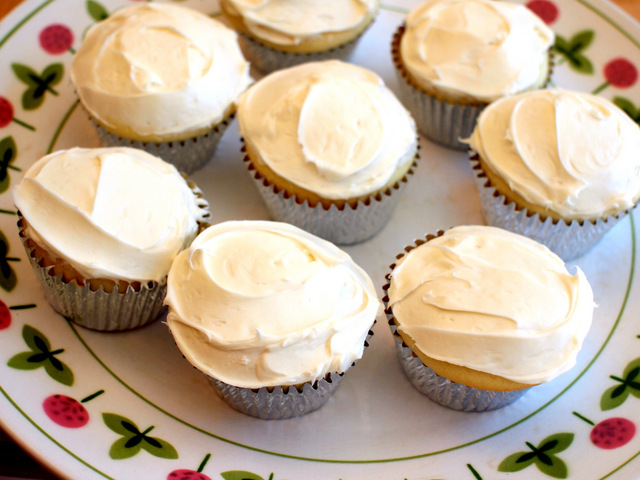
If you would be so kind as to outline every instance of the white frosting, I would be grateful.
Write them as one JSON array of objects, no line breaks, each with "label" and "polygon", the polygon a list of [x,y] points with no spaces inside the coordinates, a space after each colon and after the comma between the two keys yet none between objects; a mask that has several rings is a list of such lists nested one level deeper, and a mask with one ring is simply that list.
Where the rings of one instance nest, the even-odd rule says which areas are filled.
[{"label": "white frosting", "polygon": [[296,45],[306,38],[317,36],[329,32],[340,32],[354,28],[360,25],[366,18],[371,16],[378,8],[378,0],[229,0],[225,3],[237,14],[241,16],[246,27],[251,34],[257,38],[265,40],[277,45]]},{"label": "white frosting", "polygon": [[634,205],[640,194],[640,128],[629,116],[608,100],[588,94],[559,90],[542,90],[500,99],[484,110],[469,141],[471,148],[479,154],[489,169],[506,182],[511,189],[527,201],[558,213],[565,219],[596,218],[628,209]]},{"label": "white frosting", "polygon": [[416,82],[428,89],[432,86],[450,96],[488,102],[505,95],[527,90],[542,85],[548,70],[548,51],[554,42],[554,33],[533,13],[524,6],[502,1],[486,0],[428,0],[412,11],[406,18],[406,29],[401,41],[401,56],[403,64]]},{"label": "white frosting", "polygon": [[399,261],[392,274],[388,293],[394,316],[399,324],[399,331],[413,339],[420,352],[438,360],[492,374],[524,384],[536,384],[548,381],[572,367],[591,324],[594,305],[592,290],[583,272],[578,269],[574,276],[568,273],[562,260],[545,247],[528,238],[493,227],[475,226],[460,226],[412,250]]},{"label": "white frosting", "polygon": [[312,62],[276,72],[260,80],[240,97],[237,116],[240,133],[246,142],[275,173],[297,185],[328,199],[346,199],[367,195],[383,187],[399,169],[413,161],[417,145],[415,123],[408,112],[375,73],[354,65],[334,60],[320,62]]},{"label": "white frosting", "polygon": [[237,34],[221,23],[194,10],[179,6],[159,3],[145,3],[120,9],[88,30],[81,47],[75,56],[71,68],[71,77],[82,103],[96,119],[107,128],[118,130],[124,126],[130,128],[137,139],[153,136],[173,135],[182,138],[199,133],[222,121],[239,95],[251,82],[248,63],[244,59],[237,43]]},{"label": "white frosting", "polygon": [[169,307],[167,322],[179,348],[191,363],[209,376],[238,387],[255,388],[263,386],[293,385],[322,378],[327,372],[345,372],[362,354],[366,337],[380,309],[375,288],[366,273],[352,261],[350,257],[332,244],[288,224],[268,221],[229,221],[210,227],[199,235],[189,249],[178,255],[171,268],[168,279],[168,292],[165,302]]},{"label": "white frosting", "polygon": [[139,149],[127,148],[104,148],[88,149],[74,148],[53,153],[40,159],[26,171],[22,180],[13,190],[15,204],[29,224],[28,234],[39,245],[55,256],[64,259],[86,278],[100,278],[148,281],[164,281],[174,256],[192,241],[197,233],[198,223],[206,212],[186,182],[173,166]]}]

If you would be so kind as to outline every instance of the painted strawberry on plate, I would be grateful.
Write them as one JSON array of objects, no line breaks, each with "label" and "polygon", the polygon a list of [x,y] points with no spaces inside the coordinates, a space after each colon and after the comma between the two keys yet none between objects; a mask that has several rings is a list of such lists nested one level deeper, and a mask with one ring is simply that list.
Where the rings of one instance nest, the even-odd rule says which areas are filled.
[{"label": "painted strawberry on plate", "polygon": [[66,395],[60,394],[55,394],[47,397],[43,402],[43,409],[47,416],[58,425],[68,428],[80,428],[84,426],[89,422],[90,416],[83,404],[105,392],[101,390],[79,401]]}]

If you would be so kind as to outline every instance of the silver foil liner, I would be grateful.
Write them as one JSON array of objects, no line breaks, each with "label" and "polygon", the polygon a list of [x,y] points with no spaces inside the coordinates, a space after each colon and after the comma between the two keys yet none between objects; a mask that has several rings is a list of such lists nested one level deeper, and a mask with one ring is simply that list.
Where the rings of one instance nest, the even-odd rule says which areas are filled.
[{"label": "silver foil liner", "polygon": [[289,223],[317,236],[338,245],[349,245],[362,242],[372,237],[382,229],[388,222],[408,181],[408,176],[413,174],[413,170],[416,165],[415,161],[405,176],[392,187],[382,193],[359,202],[353,207],[347,204],[341,209],[334,205],[326,209],[319,203],[315,206],[310,206],[306,200],[302,202],[296,197],[270,183],[259,174],[249,158],[245,156],[244,160],[270,216],[274,220]]},{"label": "silver foil liner", "polygon": [[[105,291],[102,286],[93,291],[87,282],[84,286],[63,280],[62,275],[54,275],[51,271],[54,266],[45,266],[42,258],[35,257],[33,248],[27,245],[27,235],[24,229],[24,221],[19,211],[18,225],[20,237],[32,267],[48,301],[55,311],[74,322],[86,328],[102,331],[118,331],[139,328],[157,319],[164,310],[163,302],[167,291],[166,279],[162,282],[151,281],[147,282],[140,282],[140,288],[136,290],[130,285],[124,294],[115,289],[110,293]],[[203,196],[202,190],[183,173],[182,176],[196,197],[196,201],[202,212],[202,216],[198,221],[200,232],[209,226],[208,219],[210,215],[208,208],[209,204]]]},{"label": "silver foil liner", "polygon": [[430,140],[447,148],[459,150],[466,150],[468,145],[459,141],[470,136],[476,124],[476,120],[487,104],[483,103],[471,104],[462,104],[441,100],[421,90],[410,81],[401,63],[399,49],[400,38],[404,32],[404,26],[400,26],[394,34],[392,46],[392,54],[399,90],[399,96],[402,102],[411,113],[416,122],[419,131]]},{"label": "silver foil liner", "polygon": [[[338,387],[346,372],[341,373],[331,372],[321,379],[295,386],[262,387],[257,389],[245,388],[233,386],[212,377],[207,377],[217,394],[234,409],[242,413],[258,418],[272,420],[291,418],[307,414],[325,405]],[[369,344],[370,340],[373,335],[372,326],[367,335],[364,345],[365,351]],[[355,365],[355,361],[351,366]]]},{"label": "silver foil liner", "polygon": [[23,231],[20,220],[20,237],[32,267],[48,301],[55,311],[83,327],[101,331],[115,331],[132,329],[144,326],[159,317],[163,310],[163,302],[166,292],[166,283],[150,282],[141,284],[140,289],[136,290],[130,285],[125,293],[119,293],[116,288],[112,293],[105,292],[102,286],[97,290],[92,291],[88,284],[81,286],[74,282],[67,282],[62,279],[62,275],[54,276],[51,272],[52,267],[43,266],[42,258],[36,258],[33,254],[33,249],[26,245],[26,237]]},{"label": "silver foil liner", "polygon": [[[394,34],[391,49],[391,53],[398,81],[399,95],[402,102],[411,113],[415,120],[419,130],[423,134],[430,140],[447,148],[466,151],[469,145],[459,140],[470,138],[479,115],[488,104],[484,102],[466,103],[453,102],[438,98],[425,92],[411,80],[402,63],[400,55],[400,41],[406,27],[402,24]],[[549,51],[549,73],[544,86],[550,85],[554,63],[553,52]]]},{"label": "silver foil liner", "polygon": [[434,370],[424,364],[402,340],[400,336],[394,330],[396,324],[390,323],[394,339],[398,358],[405,375],[416,389],[433,401],[443,406],[456,410],[468,412],[482,412],[501,408],[513,402],[522,396],[528,389],[505,391],[493,391],[474,388],[458,383],[437,375]]},{"label": "silver foil liner", "polygon": [[620,220],[626,216],[628,212],[624,212],[603,219],[578,221],[574,219],[568,223],[564,221],[555,221],[550,217],[542,218],[538,213],[532,214],[525,209],[520,209],[492,186],[483,171],[474,153],[470,151],[470,159],[472,163],[474,177],[480,196],[484,217],[487,224],[526,236],[543,244],[565,261],[572,260],[586,253],[597,244],[606,233]]},{"label": "silver foil liner", "polygon": [[333,59],[347,61],[351,56],[362,34],[350,41],[341,45],[325,51],[309,53],[294,53],[282,51],[272,48],[252,38],[248,35],[244,33],[238,33],[238,41],[241,49],[245,57],[253,67],[263,74],[267,74],[278,70],[295,66],[303,63],[320,61]]},{"label": "silver foil liner", "polygon": [[234,116],[233,114],[205,133],[185,140],[162,142],[144,142],[125,138],[110,132],[91,118],[91,120],[97,132],[102,145],[112,147],[116,146],[138,148],[158,157],[175,166],[179,171],[190,174],[202,167],[211,159],[220,140]]},{"label": "silver foil liner", "polygon": [[279,386],[272,389],[264,387],[258,389],[242,388],[230,385],[213,378],[209,377],[209,381],[219,396],[234,409],[244,414],[263,419],[285,419],[304,415],[323,406],[333,394],[342,380],[343,374],[331,373],[326,377],[313,383],[309,382],[304,384],[300,387],[290,386],[286,388]]},{"label": "silver foil liner", "polygon": [[[392,335],[394,339],[397,357],[405,375],[413,386],[413,387],[433,401],[443,406],[456,410],[468,412],[479,412],[497,409],[505,406],[513,402],[523,395],[530,388],[508,391],[496,391],[479,389],[467,386],[437,375],[433,369],[425,365],[410,347],[406,345],[397,331],[397,327],[389,301],[389,296],[385,293],[382,299],[385,307],[385,312]],[[408,252],[436,237],[441,235],[445,232],[441,230],[434,234],[428,234],[425,239],[416,240],[414,245],[405,247],[404,251]],[[387,292],[390,286],[391,271],[385,277],[388,281],[383,287],[383,291]],[[389,266],[392,272],[395,267],[395,263]],[[403,257],[404,253],[396,256],[397,260]]]}]

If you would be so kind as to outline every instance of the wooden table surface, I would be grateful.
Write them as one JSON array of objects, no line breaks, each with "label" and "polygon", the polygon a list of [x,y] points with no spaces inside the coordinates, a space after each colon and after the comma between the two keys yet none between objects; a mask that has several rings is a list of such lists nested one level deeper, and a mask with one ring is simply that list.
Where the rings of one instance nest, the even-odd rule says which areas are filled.
[{"label": "wooden table surface", "polygon": [[[56,479],[51,474],[41,467],[8,438],[4,432],[0,429],[0,480],[7,478],[16,479],[34,479],[43,480]],[[640,0],[608,0],[614,3],[627,12],[640,22]],[[17,5],[24,0],[0,0],[0,20]],[[6,470],[8,465],[20,465],[19,467],[15,467],[11,470]]]}]

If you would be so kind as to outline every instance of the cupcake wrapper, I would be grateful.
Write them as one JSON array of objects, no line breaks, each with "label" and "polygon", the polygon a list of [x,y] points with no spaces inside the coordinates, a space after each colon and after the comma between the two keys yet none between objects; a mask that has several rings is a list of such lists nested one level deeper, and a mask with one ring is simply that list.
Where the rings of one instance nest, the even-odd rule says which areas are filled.
[{"label": "cupcake wrapper", "polygon": [[[240,412],[257,418],[273,420],[291,418],[307,414],[325,405],[338,387],[343,377],[346,372],[339,373],[331,372],[321,379],[296,386],[261,387],[257,389],[245,388],[233,386],[209,376],[209,381],[218,395],[233,408]],[[369,345],[370,340],[374,333],[370,329],[364,344],[365,350]]]},{"label": "cupcake wrapper", "polygon": [[172,164],[180,171],[189,174],[204,166],[211,158],[221,138],[232,119],[232,115],[206,133],[185,140],[164,142],[148,142],[136,141],[119,136],[108,131],[92,119],[93,124],[96,129],[102,145],[111,147],[115,146],[130,147],[141,149]]},{"label": "cupcake wrapper", "polygon": [[[125,293],[119,293],[116,288],[110,293],[106,292],[102,286],[97,290],[92,290],[87,282],[84,286],[63,280],[62,275],[51,274],[52,266],[45,266],[42,258],[35,257],[33,248],[27,245],[27,237],[20,212],[18,212],[20,219],[18,223],[19,235],[32,267],[48,301],[55,311],[83,327],[101,331],[118,331],[139,328],[157,319],[165,309],[163,303],[167,289],[166,280],[162,282],[151,281],[141,284],[140,289],[136,290],[130,285]],[[194,195],[202,214],[198,221],[200,232],[210,225],[207,220],[210,215],[208,202],[203,197],[202,190],[183,173],[182,175]]]},{"label": "cupcake wrapper", "polygon": [[399,50],[400,40],[404,31],[404,26],[400,26],[394,34],[392,46],[392,54],[399,90],[399,96],[402,102],[411,113],[416,122],[419,131],[430,140],[447,148],[459,150],[466,150],[468,145],[459,141],[470,137],[478,117],[487,104],[461,104],[444,101],[422,91],[412,84],[401,63]]},{"label": "cupcake wrapper", "polygon": [[513,402],[524,394],[528,389],[508,391],[491,391],[468,387],[437,375],[431,368],[427,366],[415,355],[409,347],[404,344],[400,336],[395,333],[395,323],[391,327],[395,342],[397,355],[405,375],[416,389],[433,401],[443,406],[456,410],[468,412],[482,412],[501,408]]},{"label": "cupcake wrapper", "polygon": [[[529,388],[507,391],[493,391],[469,387],[440,376],[431,368],[425,365],[419,357],[406,345],[397,331],[397,327],[392,310],[389,306],[389,297],[385,294],[382,299],[385,307],[385,312],[395,344],[397,357],[405,375],[413,386],[421,393],[440,405],[456,410],[468,412],[481,412],[501,408],[515,401],[526,392]],[[405,247],[404,251],[408,252],[430,240],[441,235],[445,232],[441,230],[434,234],[428,234],[425,239],[417,240],[414,245]],[[391,284],[387,282],[383,287],[383,291],[387,292]],[[388,273],[385,277],[389,282],[392,273]],[[391,271],[395,268],[395,263],[390,266]],[[404,253],[395,257],[401,259]]]},{"label": "cupcake wrapper", "polygon": [[341,209],[334,205],[326,209],[319,203],[315,206],[310,206],[307,201],[301,202],[296,196],[274,186],[261,176],[254,168],[249,158],[244,157],[249,172],[264,202],[270,217],[274,220],[289,223],[331,242],[340,245],[348,245],[362,242],[372,237],[382,229],[390,219],[408,179],[416,165],[415,161],[403,179],[383,193],[369,198],[356,204],[355,208],[347,204]]},{"label": "cupcake wrapper", "polygon": [[243,33],[238,34],[238,41],[245,57],[253,67],[263,74],[267,74],[277,70],[295,66],[303,63],[333,59],[346,61],[350,58],[362,34],[349,42],[325,51],[309,53],[295,53],[280,51],[265,45]]},{"label": "cupcake wrapper", "polygon": [[581,222],[574,220],[569,223],[562,221],[554,222],[551,217],[542,218],[539,214],[532,214],[525,209],[518,208],[515,203],[508,200],[495,189],[490,183],[475,159],[471,158],[473,164],[474,178],[480,195],[482,208],[486,224],[526,236],[545,245],[565,261],[574,259],[586,253],[599,242],[602,237],[629,212],[625,212],[594,221],[585,220]]},{"label": "cupcake wrapper", "polygon": [[301,389],[291,386],[285,390],[280,386],[270,389],[264,387],[257,389],[242,388],[229,385],[216,379],[209,377],[210,382],[219,396],[233,408],[242,413],[255,417],[265,419],[285,419],[300,416],[315,410],[324,405],[340,384],[343,374],[332,373],[325,378],[312,383],[308,382],[302,385]]},{"label": "cupcake wrapper", "polygon": [[[484,102],[457,103],[438,98],[425,92],[412,82],[402,64],[400,57],[400,41],[405,29],[403,24],[394,33],[391,52],[399,89],[399,96],[406,108],[410,111],[416,122],[419,131],[432,141],[447,148],[458,150],[468,150],[468,145],[459,140],[468,139],[471,135],[475,126],[477,118],[488,104]],[[549,51],[549,74],[544,86],[550,83],[553,66],[553,53]]]},{"label": "cupcake wrapper", "polygon": [[28,247],[25,242],[26,238],[21,231],[20,236],[35,274],[43,289],[46,298],[55,311],[83,327],[101,331],[113,331],[126,330],[141,327],[151,322],[159,317],[163,309],[163,300],[166,293],[166,283],[151,282],[142,285],[139,291],[134,290],[131,285],[125,293],[120,293],[116,290],[110,293],[105,292],[102,286],[96,291],[91,290],[88,284],[84,286],[64,281],[61,275],[55,276],[50,273],[51,267],[42,267],[42,259],[33,256],[33,249]]}]

